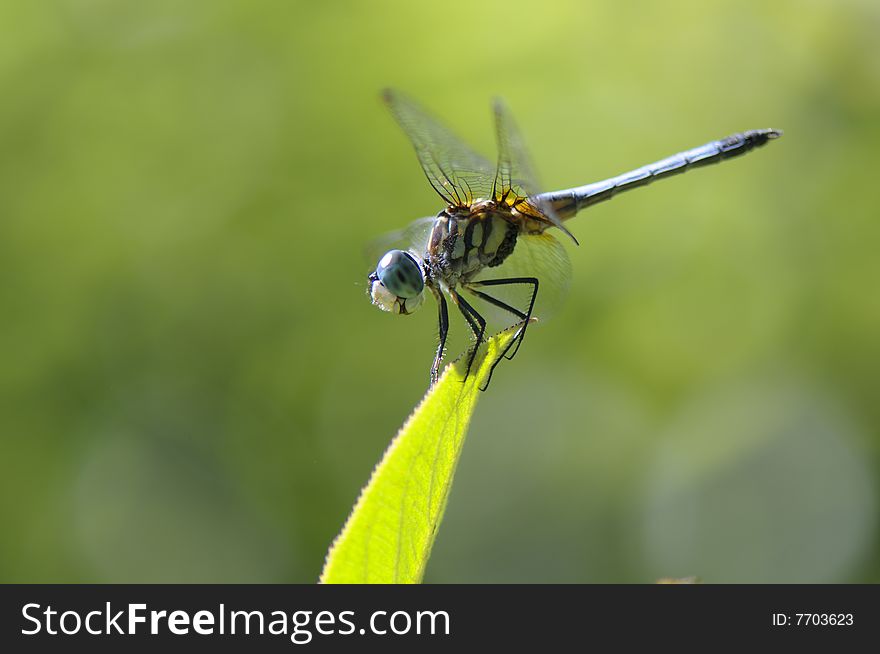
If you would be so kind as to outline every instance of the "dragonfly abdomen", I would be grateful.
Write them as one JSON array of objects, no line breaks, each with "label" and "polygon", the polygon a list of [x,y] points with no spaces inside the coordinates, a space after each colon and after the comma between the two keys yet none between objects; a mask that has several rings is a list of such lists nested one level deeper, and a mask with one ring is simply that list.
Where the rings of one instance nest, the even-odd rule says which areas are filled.
[{"label": "dragonfly abdomen", "polygon": [[569,218],[588,206],[610,199],[621,192],[649,184],[655,180],[682,173],[693,168],[714,164],[746,153],[780,136],[781,132],[774,129],[758,129],[735,134],[671,156],[620,175],[592,184],[556,192],[541,194],[538,199],[550,203],[561,218]]}]

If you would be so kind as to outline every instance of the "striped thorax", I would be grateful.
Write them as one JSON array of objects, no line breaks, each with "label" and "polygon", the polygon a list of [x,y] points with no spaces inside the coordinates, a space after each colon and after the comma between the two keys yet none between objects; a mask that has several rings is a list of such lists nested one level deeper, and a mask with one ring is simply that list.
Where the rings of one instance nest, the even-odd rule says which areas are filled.
[{"label": "striped thorax", "polygon": [[460,210],[449,208],[438,214],[429,238],[426,262],[430,278],[449,288],[455,288],[459,283],[471,281],[484,267],[494,267],[500,265],[514,250],[522,219],[506,205],[485,201],[473,205],[470,209]]}]

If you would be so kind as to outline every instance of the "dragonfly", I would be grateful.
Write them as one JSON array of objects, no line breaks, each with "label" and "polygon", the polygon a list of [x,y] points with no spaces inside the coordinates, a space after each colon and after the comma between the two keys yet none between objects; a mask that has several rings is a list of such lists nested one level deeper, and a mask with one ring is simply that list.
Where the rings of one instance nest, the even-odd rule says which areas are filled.
[{"label": "dragonfly", "polygon": [[492,164],[415,102],[399,92],[387,89],[381,97],[410,141],[427,180],[446,205],[437,215],[419,219],[386,239],[398,246],[384,251],[368,278],[370,301],[381,310],[400,315],[410,315],[422,305],[428,292],[438,305],[439,343],[429,372],[432,386],[438,380],[450,326],[447,297],[468,324],[474,344],[469,354],[464,379],[468,378],[480,344],[487,340],[487,309],[507,327],[516,328],[514,335],[493,362],[480,390],[487,388],[497,365],[504,359],[511,360],[519,350],[530,323],[549,314],[567,290],[571,272],[568,255],[553,232],[557,231],[577,244],[577,240],[564,223],[584,209],[660,179],[742,155],[783,135],[780,129],[757,129],[745,131],[693,148],[599,182],[552,192],[541,192],[521,135],[506,105],[498,98],[492,103],[498,159]]}]

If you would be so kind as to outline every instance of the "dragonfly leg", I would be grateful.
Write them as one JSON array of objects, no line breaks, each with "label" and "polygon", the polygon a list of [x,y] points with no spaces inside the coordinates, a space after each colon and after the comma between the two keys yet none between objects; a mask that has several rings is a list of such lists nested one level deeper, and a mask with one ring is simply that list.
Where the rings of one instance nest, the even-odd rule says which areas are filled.
[{"label": "dragonfly leg", "polygon": [[506,303],[483,292],[477,290],[469,286],[464,286],[468,291],[474,295],[493,305],[502,309],[516,316],[521,320],[525,320],[527,316],[526,314]]},{"label": "dragonfly leg", "polygon": [[485,301],[510,313],[519,318],[522,323],[517,332],[505,348],[503,352],[496,358],[491,367],[485,383],[481,386],[480,390],[485,391],[488,387],[495,369],[502,359],[508,352],[515,341],[519,338],[521,333],[524,328],[527,315],[514,307],[484,292],[477,290],[470,285],[464,286],[469,292]]},{"label": "dragonfly leg", "polygon": [[531,285],[532,289],[527,312],[524,314],[499,301],[494,298],[490,299],[483,293],[483,298],[501,308],[510,311],[522,319],[524,323],[518,334],[511,343],[515,342],[516,345],[512,353],[508,354],[509,346],[503,354],[508,360],[512,360],[518,351],[521,344],[524,338],[526,328],[531,319],[533,310],[539,287],[539,279],[532,277],[515,277],[515,278],[484,280],[470,282],[470,286],[497,286],[521,284],[526,285]]},{"label": "dragonfly leg", "polygon": [[435,292],[438,301],[439,313],[439,344],[435,358],[431,368],[431,384],[432,386],[438,381],[440,366],[443,358],[448,332],[448,313],[447,304],[444,296],[442,292]]},{"label": "dragonfly leg", "polygon": [[487,378],[480,390],[484,392],[486,391],[490,383],[496,367],[504,358],[508,358],[509,361],[511,357],[506,357],[507,353],[520,335],[524,331],[526,323],[522,323],[514,337],[510,340],[505,348],[492,364],[489,371]]},{"label": "dragonfly leg", "polygon": [[469,325],[476,339],[475,346],[469,357],[464,381],[468,377],[473,363],[480,345],[483,341],[486,328],[486,321],[461,295],[450,289],[450,296],[465,318]]}]

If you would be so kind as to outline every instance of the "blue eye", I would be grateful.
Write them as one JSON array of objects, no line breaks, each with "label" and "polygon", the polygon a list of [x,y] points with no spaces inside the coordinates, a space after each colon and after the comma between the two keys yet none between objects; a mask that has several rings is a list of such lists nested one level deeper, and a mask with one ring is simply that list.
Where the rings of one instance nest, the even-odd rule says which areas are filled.
[{"label": "blue eye", "polygon": [[389,291],[400,298],[413,298],[421,294],[424,288],[424,281],[420,267],[412,255],[400,250],[391,250],[383,256],[376,268],[376,276]]}]

